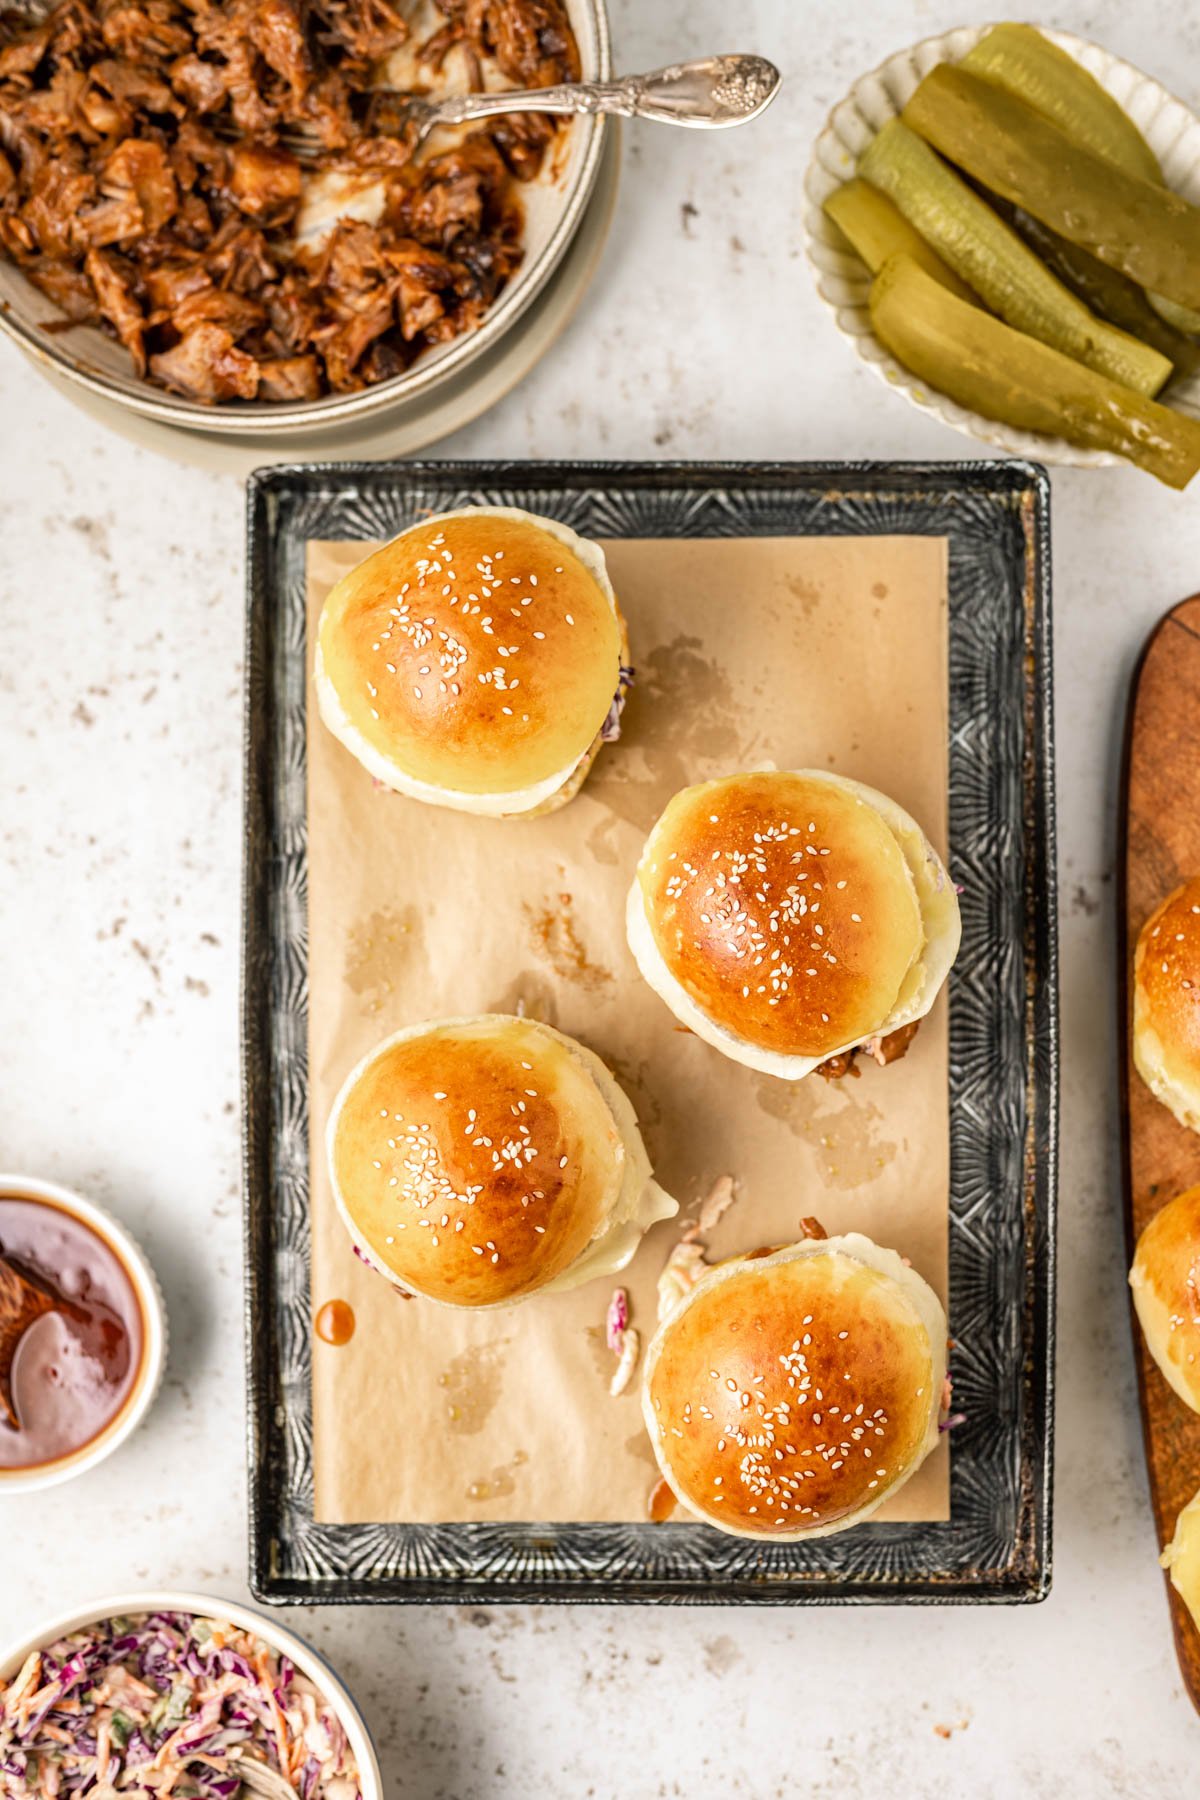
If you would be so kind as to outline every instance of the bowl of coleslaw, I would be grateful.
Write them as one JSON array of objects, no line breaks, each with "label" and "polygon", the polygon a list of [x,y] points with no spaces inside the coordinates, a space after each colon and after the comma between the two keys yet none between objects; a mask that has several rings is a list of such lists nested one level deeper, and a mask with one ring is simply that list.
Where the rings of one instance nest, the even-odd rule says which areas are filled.
[{"label": "bowl of coleslaw", "polygon": [[146,1800],[169,1793],[172,1800],[238,1800],[252,1791],[239,1774],[239,1763],[253,1757],[284,1778],[301,1800],[383,1800],[382,1778],[370,1733],[353,1698],[330,1665],[299,1637],[251,1608],[198,1594],[157,1591],[105,1598],[51,1621],[32,1636],[0,1653],[0,1797],[4,1800],[85,1795],[92,1800]]}]

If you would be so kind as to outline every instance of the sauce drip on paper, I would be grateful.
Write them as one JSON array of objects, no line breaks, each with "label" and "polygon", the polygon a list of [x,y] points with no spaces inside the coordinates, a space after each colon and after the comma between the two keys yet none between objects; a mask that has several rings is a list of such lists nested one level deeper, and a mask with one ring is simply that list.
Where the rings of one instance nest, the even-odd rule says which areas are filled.
[{"label": "sauce drip on paper", "polygon": [[662,1523],[670,1519],[676,1508],[676,1498],[665,1478],[660,1478],[651,1490],[647,1502],[647,1515],[652,1523]]},{"label": "sauce drip on paper", "polygon": [[324,1342],[335,1347],[341,1347],[348,1343],[355,1333],[356,1319],[352,1307],[340,1298],[325,1302],[317,1313],[314,1323],[315,1334]]}]

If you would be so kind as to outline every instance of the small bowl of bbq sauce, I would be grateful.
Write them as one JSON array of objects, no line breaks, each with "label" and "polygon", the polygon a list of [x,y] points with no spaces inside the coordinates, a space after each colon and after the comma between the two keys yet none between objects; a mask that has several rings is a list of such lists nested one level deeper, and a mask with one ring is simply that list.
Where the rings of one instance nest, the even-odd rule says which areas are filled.
[{"label": "small bowl of bbq sauce", "polygon": [[93,1467],[132,1434],[152,1404],[162,1377],[166,1353],[166,1317],[157,1282],[144,1254],[123,1227],[90,1200],[57,1185],[26,1176],[0,1173],[0,1497],[53,1485]]}]

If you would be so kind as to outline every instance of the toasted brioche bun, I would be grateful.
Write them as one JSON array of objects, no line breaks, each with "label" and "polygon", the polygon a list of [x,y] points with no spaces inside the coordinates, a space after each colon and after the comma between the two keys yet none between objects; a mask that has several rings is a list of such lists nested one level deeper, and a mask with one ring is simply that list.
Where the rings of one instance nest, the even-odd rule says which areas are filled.
[{"label": "toasted brioche bun", "polygon": [[506,508],[481,507],[442,514],[409,528],[343,577],[328,594],[319,623],[314,675],[320,714],[333,733],[379,781],[421,801],[494,816],[523,815],[544,809],[598,750],[601,731],[619,686],[624,647],[623,624],[600,549],[557,522]]},{"label": "toasted brioche bun", "polygon": [[785,1079],[797,1079],[875,1034],[896,1030],[927,1014],[957,954],[961,931],[957,898],[944,866],[915,821],[888,797],[862,784],[822,771],[744,773],[688,788],[673,798],[648,837],[627,904],[627,939],[643,976],[684,1024],[730,1058]]},{"label": "toasted brioche bun", "polygon": [[1139,935],[1134,962],[1133,1043],[1134,1064],[1149,1087],[1183,1125],[1200,1133],[1200,879],[1197,875],[1177,888],[1149,919]]},{"label": "toasted brioche bun", "polygon": [[732,1535],[788,1541],[839,1532],[865,1519],[909,1478],[936,1443],[946,1367],[946,1319],[933,1290],[895,1254],[859,1234],[847,1234],[718,1265],[700,1280],[661,1325],[645,1356],[642,1412],[663,1475],[681,1503],[699,1518]]},{"label": "toasted brioche bun", "polygon": [[1160,1555],[1160,1565],[1168,1571],[1171,1584],[1181,1596],[1196,1625],[1200,1629],[1200,1491],[1178,1514],[1173,1538]]},{"label": "toasted brioche bun", "polygon": [[338,1209],[360,1255],[396,1284],[444,1304],[465,1308],[504,1305],[551,1286],[567,1287],[626,1265],[649,1224],[675,1213],[677,1205],[654,1184],[632,1105],[598,1057],[570,1038],[538,1022],[505,1015],[481,1016],[411,1027],[382,1043],[350,1074],[335,1103],[327,1130],[328,1163]]},{"label": "toasted brioche bun", "polygon": [[1200,1413],[1200,1184],[1176,1196],[1153,1217],[1139,1237],[1129,1277],[1136,1310],[1148,1348],[1171,1387],[1188,1406]]},{"label": "toasted brioche bun", "polygon": [[[615,698],[616,706],[617,729],[610,734],[607,729],[607,719],[578,764],[564,783],[538,804],[519,816],[528,818],[547,814],[558,810],[572,800],[583,787],[605,742],[616,740],[620,735],[620,719],[634,674],[630,662],[630,650],[626,621],[618,609],[618,622],[620,634],[620,667],[619,683]],[[500,816],[515,816],[507,813]]]}]

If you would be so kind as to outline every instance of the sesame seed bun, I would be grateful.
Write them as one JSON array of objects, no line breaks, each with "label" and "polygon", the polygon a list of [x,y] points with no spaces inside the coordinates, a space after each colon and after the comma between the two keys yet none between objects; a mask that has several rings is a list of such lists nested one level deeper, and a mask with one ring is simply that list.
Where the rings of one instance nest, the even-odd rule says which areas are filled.
[{"label": "sesame seed bun", "polygon": [[702,1278],[662,1324],[646,1355],[643,1380],[643,1413],[661,1471],[681,1503],[704,1521],[732,1535],[785,1541],[831,1534],[862,1521],[907,1480],[936,1443],[946,1367],[946,1319],[933,1289],[897,1256],[858,1233],[800,1244],[718,1265]]},{"label": "sesame seed bun", "polygon": [[334,1105],[327,1132],[328,1164],[339,1212],[361,1256],[403,1289],[454,1307],[506,1305],[548,1287],[569,1287],[627,1264],[649,1224],[676,1213],[677,1205],[654,1184],[632,1106],[604,1064],[581,1044],[541,1023],[503,1014],[421,1024],[381,1043],[348,1077]]},{"label": "sesame seed bun", "polygon": [[1196,1624],[1200,1629],[1200,1491],[1178,1514],[1172,1541],[1162,1550],[1160,1565],[1168,1571],[1171,1583],[1183,1600]]},{"label": "sesame seed bun", "polygon": [[918,1020],[928,1012],[957,954],[961,931],[957,898],[944,866],[915,821],[888,796],[844,777],[811,771],[742,773],[689,788],[672,798],[647,840],[627,905],[627,937],[642,975],[683,1023],[727,1057],[790,1081],[808,1075],[823,1061]]},{"label": "sesame seed bun", "polygon": [[1153,1092],[1185,1126],[1200,1133],[1200,879],[1197,875],[1178,887],[1149,919],[1139,935],[1134,962],[1133,1051],[1136,1068]]},{"label": "sesame seed bun", "polygon": [[1136,1311],[1150,1352],[1170,1385],[1189,1408],[1200,1411],[1200,1188],[1195,1186],[1174,1198],[1159,1211],[1140,1234],[1129,1278]]},{"label": "sesame seed bun", "polygon": [[314,676],[320,715],[339,741],[381,782],[424,802],[497,817],[544,811],[578,788],[578,773],[593,761],[629,655],[623,624],[600,548],[559,523],[512,509],[482,507],[444,513],[409,528],[343,577],[327,596],[319,624]]}]

